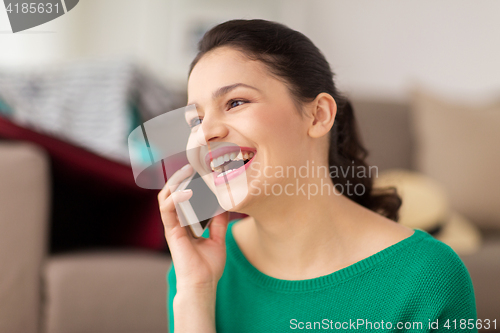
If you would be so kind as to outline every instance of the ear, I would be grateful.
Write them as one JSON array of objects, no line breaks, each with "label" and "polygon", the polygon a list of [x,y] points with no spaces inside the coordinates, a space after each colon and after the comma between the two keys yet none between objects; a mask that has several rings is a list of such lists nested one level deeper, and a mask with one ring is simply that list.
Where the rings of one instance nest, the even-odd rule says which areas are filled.
[{"label": "ear", "polygon": [[311,111],[312,121],[310,124],[308,131],[309,136],[316,138],[322,137],[328,133],[332,127],[334,123],[335,118],[337,111],[337,105],[335,101],[331,95],[327,93],[320,93],[313,102]]}]

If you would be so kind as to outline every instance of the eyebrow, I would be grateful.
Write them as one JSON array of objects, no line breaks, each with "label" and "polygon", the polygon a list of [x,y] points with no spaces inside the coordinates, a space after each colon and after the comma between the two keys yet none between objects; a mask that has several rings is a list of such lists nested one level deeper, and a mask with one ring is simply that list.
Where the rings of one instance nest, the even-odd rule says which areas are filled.
[{"label": "eyebrow", "polygon": [[[212,99],[216,99],[226,94],[239,87],[243,87],[248,88],[261,92],[258,88],[242,83],[236,83],[230,85],[224,86],[218,89],[212,94]],[[187,103],[190,105],[197,105],[196,101],[191,103]]]},{"label": "eyebrow", "polygon": [[260,92],[260,90],[252,86],[242,83],[236,83],[231,85],[225,86],[220,88],[214,92],[212,98],[215,99],[220,97],[239,87],[244,87],[248,88],[253,89]]}]

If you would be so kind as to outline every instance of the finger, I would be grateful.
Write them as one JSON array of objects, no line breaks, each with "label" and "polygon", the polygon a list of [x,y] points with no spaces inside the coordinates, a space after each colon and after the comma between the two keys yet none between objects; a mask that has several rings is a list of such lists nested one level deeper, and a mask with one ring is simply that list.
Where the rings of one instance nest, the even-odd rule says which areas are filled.
[{"label": "finger", "polygon": [[159,193],[158,196],[158,200],[160,204],[172,193],[171,189],[174,185],[178,185],[174,187],[176,187],[185,179],[192,175],[193,171],[194,171],[191,165],[187,164],[178,170],[169,178],[167,182]]},{"label": "finger", "polygon": [[[174,204],[188,200],[192,195],[192,190],[186,190],[184,191],[174,192],[169,196],[162,202],[160,204],[160,210],[161,216],[163,223],[166,237],[168,243],[168,238],[171,234],[172,236],[172,232],[177,226],[185,232],[184,228],[180,226],[180,223],[177,218],[177,212]],[[177,231],[181,232],[182,235],[182,231]]]},{"label": "finger", "polygon": [[176,213],[175,203],[180,203],[189,199],[193,195],[192,190],[188,189],[183,191],[177,191],[171,194],[162,204],[160,208],[161,216],[164,226],[166,240],[169,247],[171,256],[174,263],[184,262],[192,256],[194,252],[193,242],[194,238],[189,233],[189,228],[181,226]]},{"label": "finger", "polygon": [[224,244],[228,225],[229,221],[229,212],[224,212],[214,217],[209,227],[210,238],[215,241],[215,242],[220,244]]}]

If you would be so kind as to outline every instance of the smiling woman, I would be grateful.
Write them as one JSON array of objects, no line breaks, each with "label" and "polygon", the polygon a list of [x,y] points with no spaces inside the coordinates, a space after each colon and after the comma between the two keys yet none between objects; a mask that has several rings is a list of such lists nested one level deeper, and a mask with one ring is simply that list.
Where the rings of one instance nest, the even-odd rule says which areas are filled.
[{"label": "smiling woman", "polygon": [[[371,171],[365,161],[367,153],[359,139],[353,110],[348,100],[336,90],[329,64],[321,53],[306,36],[281,24],[262,20],[233,20],[221,24],[208,31],[199,44],[199,53],[191,65],[188,87],[189,104],[196,105],[196,112],[185,117],[192,130],[187,148],[200,151],[188,158],[191,166],[198,171],[223,204],[222,193],[227,189],[241,194],[230,210],[247,214],[247,218],[229,223],[227,213],[216,216],[210,226],[208,238],[194,239],[178,223],[173,202],[190,199],[191,193],[170,192],[167,185],[157,196],[173,261],[168,277],[169,285],[168,307],[171,332],[182,332],[280,332],[296,329],[340,329],[355,324],[355,329],[390,331],[403,328],[427,332],[466,320],[476,321],[475,298],[469,274],[458,256],[448,247],[421,230],[404,227],[397,223],[401,200],[393,188],[377,192],[372,187]],[[341,172],[309,172],[310,167],[319,170],[341,169]],[[273,170],[291,169],[298,171],[277,175]],[[185,170],[172,177],[185,178],[190,173]],[[351,186],[359,191],[345,191]]]}]

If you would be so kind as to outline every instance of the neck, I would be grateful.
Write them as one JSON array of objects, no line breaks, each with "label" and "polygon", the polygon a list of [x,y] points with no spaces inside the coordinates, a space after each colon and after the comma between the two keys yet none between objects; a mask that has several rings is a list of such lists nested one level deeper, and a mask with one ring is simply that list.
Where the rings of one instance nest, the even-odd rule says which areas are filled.
[{"label": "neck", "polygon": [[[353,246],[352,242],[359,231],[361,218],[367,211],[337,191],[333,185],[330,178],[306,178],[303,183],[294,184],[303,187],[305,194],[297,195],[271,195],[255,205],[259,207],[248,213],[252,217],[248,222],[245,232],[247,238],[245,241],[251,243],[253,261],[258,263],[258,268],[272,276],[279,276],[284,279],[300,279],[311,278],[331,273],[334,268],[342,268],[348,259],[349,249]],[[317,195],[308,195],[308,188],[313,190],[314,186],[309,184],[315,184],[323,187],[323,195],[320,188]],[[331,188],[327,193],[327,186]]]}]

